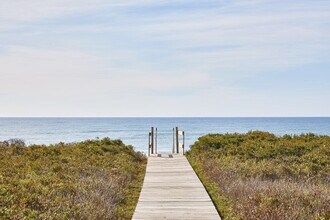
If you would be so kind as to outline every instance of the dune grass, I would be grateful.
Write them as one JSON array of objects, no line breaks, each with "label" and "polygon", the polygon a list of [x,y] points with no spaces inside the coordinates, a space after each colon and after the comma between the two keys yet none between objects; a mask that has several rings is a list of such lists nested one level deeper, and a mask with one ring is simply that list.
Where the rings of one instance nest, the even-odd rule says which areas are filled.
[{"label": "dune grass", "polygon": [[206,187],[221,215],[225,219],[326,219],[330,219],[330,137],[311,134],[276,136],[267,132],[253,131],[246,134],[212,134],[201,137],[192,147],[187,156],[190,162]]},{"label": "dune grass", "polygon": [[62,143],[49,146],[42,146],[34,145],[26,147],[23,142],[17,141],[4,142],[0,144],[0,219],[130,219],[136,205],[144,176],[146,164],[146,159],[141,153],[135,152],[131,146],[126,146],[119,140],[112,140],[105,138],[101,140],[89,140],[77,143],[67,144]]}]

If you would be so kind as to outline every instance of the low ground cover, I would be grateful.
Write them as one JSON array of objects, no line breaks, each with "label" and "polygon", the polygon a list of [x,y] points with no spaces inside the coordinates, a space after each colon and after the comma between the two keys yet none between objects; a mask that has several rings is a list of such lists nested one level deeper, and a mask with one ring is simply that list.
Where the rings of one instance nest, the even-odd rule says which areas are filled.
[{"label": "low ground cover", "polygon": [[201,179],[224,219],[330,219],[330,137],[311,134],[276,136],[270,133],[257,131],[252,131],[245,134],[212,134],[201,137],[192,147],[187,156],[190,162]]},{"label": "low ground cover", "polygon": [[89,140],[77,143],[66,144],[62,143],[49,146],[34,145],[27,147],[20,141],[9,141],[0,143],[0,219],[130,219],[136,206],[145,171],[146,159],[141,153],[133,151],[133,147],[125,145],[119,140],[112,140],[105,138],[101,140]]}]

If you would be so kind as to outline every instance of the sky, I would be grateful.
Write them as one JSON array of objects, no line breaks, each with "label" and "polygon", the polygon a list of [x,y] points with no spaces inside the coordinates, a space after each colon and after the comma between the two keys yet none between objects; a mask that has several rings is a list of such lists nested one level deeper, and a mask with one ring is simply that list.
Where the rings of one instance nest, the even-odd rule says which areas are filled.
[{"label": "sky", "polygon": [[330,0],[324,0],[141,0],[137,1],[129,0],[0,0],[0,117],[21,116],[40,116],[96,117],[109,116],[117,117],[162,116],[255,117],[330,116]]}]

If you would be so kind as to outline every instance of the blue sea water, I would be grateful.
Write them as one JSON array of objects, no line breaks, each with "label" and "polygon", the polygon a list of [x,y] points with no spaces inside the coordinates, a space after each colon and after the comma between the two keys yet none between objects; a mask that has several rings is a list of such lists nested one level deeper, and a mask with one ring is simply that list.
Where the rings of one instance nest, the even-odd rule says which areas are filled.
[{"label": "blue sea water", "polygon": [[271,132],[277,135],[290,134],[298,134],[312,132],[317,134],[330,135],[330,117],[319,118],[316,117],[312,118],[0,118],[0,141],[6,140],[12,138],[20,138],[25,140],[27,144],[51,144],[61,142],[72,142],[90,139],[109,137],[112,139],[121,139],[127,144],[133,145],[137,151],[147,151],[148,139],[148,133],[151,126],[158,127],[158,147],[159,151],[170,151],[172,146],[172,128],[178,126],[180,130],[184,130],[186,135],[186,147],[192,144],[201,136],[210,133],[220,133],[235,132],[244,133],[253,130],[259,130]]}]

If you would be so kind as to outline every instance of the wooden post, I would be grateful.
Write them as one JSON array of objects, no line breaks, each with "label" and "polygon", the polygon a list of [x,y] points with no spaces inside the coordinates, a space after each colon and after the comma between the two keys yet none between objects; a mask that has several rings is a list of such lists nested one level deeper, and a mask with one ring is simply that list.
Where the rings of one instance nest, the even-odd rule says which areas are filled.
[{"label": "wooden post", "polygon": [[184,149],[185,145],[185,135],[184,131],[182,132],[183,136],[183,144],[182,146],[183,156],[185,153]]},{"label": "wooden post", "polygon": [[173,127],[173,137],[172,150],[173,155],[175,152],[175,134],[174,133],[175,129]]},{"label": "wooden post", "polygon": [[149,132],[148,146],[148,156],[150,156],[151,140],[151,132]]},{"label": "wooden post", "polygon": [[155,142],[155,153],[157,154],[158,153],[157,146],[157,129],[156,127],[156,131]]},{"label": "wooden post", "polygon": [[176,153],[179,153],[179,135],[178,131],[179,131],[177,126],[176,128]]},{"label": "wooden post", "polygon": [[151,127],[151,154],[154,154],[154,127]]}]

